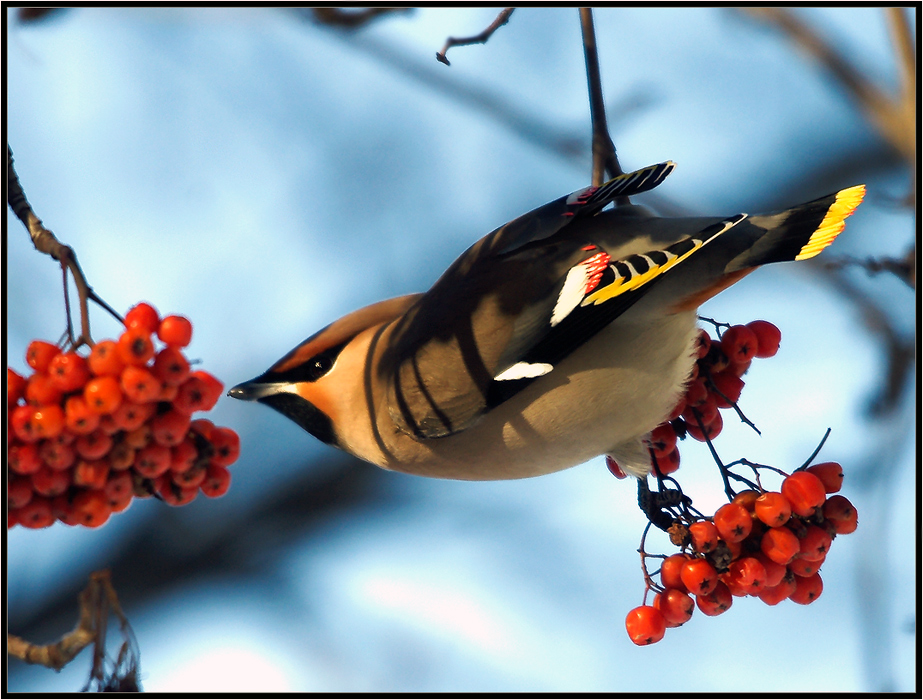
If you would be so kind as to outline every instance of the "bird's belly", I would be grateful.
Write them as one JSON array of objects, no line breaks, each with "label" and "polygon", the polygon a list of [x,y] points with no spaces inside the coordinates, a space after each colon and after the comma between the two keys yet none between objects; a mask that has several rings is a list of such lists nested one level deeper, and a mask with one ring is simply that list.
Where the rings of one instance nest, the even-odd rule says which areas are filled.
[{"label": "bird's belly", "polygon": [[694,361],[692,353],[696,332],[694,311],[659,319],[655,325],[634,323],[627,313],[557,365],[555,369],[485,415],[476,425],[448,437],[417,441],[404,433],[395,433],[392,455],[382,466],[399,471],[446,478],[481,480],[521,478],[549,473],[574,466],[648,433],[670,413],[682,392]]}]

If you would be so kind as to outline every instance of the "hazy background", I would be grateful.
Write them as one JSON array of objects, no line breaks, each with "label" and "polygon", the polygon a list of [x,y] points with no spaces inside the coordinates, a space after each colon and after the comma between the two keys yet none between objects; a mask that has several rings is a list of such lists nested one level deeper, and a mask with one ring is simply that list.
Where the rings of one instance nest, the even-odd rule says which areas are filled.
[{"label": "hazy background", "polygon": [[[720,618],[695,617],[655,646],[638,649],[627,639],[623,618],[644,594],[637,549],[644,522],[632,482],[613,480],[600,459],[551,476],[501,484],[436,481],[382,472],[332,451],[268,408],[222,399],[211,418],[240,432],[243,446],[228,495],[175,509],[155,501],[137,502],[98,531],[64,527],[10,531],[6,542],[9,630],[38,643],[53,640],[74,626],[77,594],[93,570],[108,566],[140,646],[145,691],[538,691],[703,692],[911,691],[916,680],[917,573],[914,372],[898,374],[897,393],[876,416],[868,408],[882,392],[895,344],[914,349],[914,293],[898,278],[851,269],[833,279],[809,263],[765,268],[706,305],[702,313],[732,323],[768,318],[784,332],[778,357],[754,362],[740,404],[763,437],[730,419],[715,445],[726,462],[741,457],[791,470],[810,454],[828,427],[834,430],[820,458],[841,460],[847,473],[844,492],[860,509],[860,531],[837,540],[823,569],[824,595],[810,607],[740,599]],[[518,214],[589,184],[589,118],[577,9],[520,8],[486,45],[450,49],[451,68],[435,62],[446,37],[477,34],[500,9],[427,9],[385,18],[353,32],[322,26],[290,9],[70,9],[27,25],[8,9],[6,125],[21,182],[39,218],[76,252],[93,289],[122,313],[141,299],[192,319],[196,330],[188,354],[230,386],[257,374],[318,328],[361,305],[426,288],[472,242]],[[731,10],[619,8],[594,13],[612,135],[626,171],[672,158],[679,168],[647,201],[671,211],[723,215],[783,208],[864,181],[869,195],[827,256],[903,256],[914,239],[910,168],[876,132],[837,81],[781,33]],[[6,346],[10,366],[22,371],[29,339],[57,339],[64,326],[59,267],[35,251],[19,221],[7,213]],[[882,90],[898,91],[895,58],[882,9],[796,10]],[[79,690],[91,664],[87,651],[60,673],[10,661],[9,690],[43,693]],[[703,445],[682,444],[681,482],[706,513],[721,503],[721,478]],[[94,337],[114,337],[117,324],[93,308]],[[648,549],[671,552],[665,540],[653,537]]]}]

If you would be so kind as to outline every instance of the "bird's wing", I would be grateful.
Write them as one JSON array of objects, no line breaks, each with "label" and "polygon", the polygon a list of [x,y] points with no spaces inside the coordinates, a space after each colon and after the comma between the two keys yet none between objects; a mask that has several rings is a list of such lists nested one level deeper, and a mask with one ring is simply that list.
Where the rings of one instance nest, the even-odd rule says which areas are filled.
[{"label": "bird's wing", "polygon": [[[559,199],[495,231],[468,250],[410,310],[394,322],[390,341],[378,364],[379,377],[386,383],[390,414],[399,428],[422,439],[452,435],[474,424],[479,418],[541,376],[635,303],[657,280],[744,218],[744,214],[718,223],[662,247],[625,252],[631,246],[611,244],[583,224],[609,202],[593,197],[602,190],[610,198],[635,192],[629,187],[618,188],[611,184]],[[672,169],[672,164],[663,164],[624,176],[623,182],[645,182]],[[621,251],[615,260],[608,249]],[[622,242],[631,238],[621,233]]]}]

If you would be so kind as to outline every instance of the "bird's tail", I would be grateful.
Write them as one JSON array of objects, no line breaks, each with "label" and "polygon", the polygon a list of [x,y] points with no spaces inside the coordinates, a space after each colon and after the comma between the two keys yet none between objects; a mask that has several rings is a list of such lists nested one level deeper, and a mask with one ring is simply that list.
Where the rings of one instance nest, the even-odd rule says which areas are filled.
[{"label": "bird's tail", "polygon": [[852,214],[864,197],[865,185],[858,185],[775,214],[750,216],[749,223],[767,231],[747,250],[736,257],[726,268],[728,272],[747,269],[770,263],[809,259],[817,255],[833,241],[845,227],[845,219]]}]

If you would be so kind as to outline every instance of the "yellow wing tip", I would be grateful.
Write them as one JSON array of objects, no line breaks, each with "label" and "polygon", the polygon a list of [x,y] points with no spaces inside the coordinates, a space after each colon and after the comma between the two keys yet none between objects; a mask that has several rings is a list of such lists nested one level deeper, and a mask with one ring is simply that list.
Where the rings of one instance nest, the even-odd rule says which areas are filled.
[{"label": "yellow wing tip", "polygon": [[830,205],[823,220],[809,240],[800,251],[794,260],[802,260],[814,257],[833,242],[833,240],[845,229],[845,219],[851,215],[863,200],[867,189],[864,184],[845,189],[836,193],[834,202]]}]

